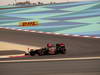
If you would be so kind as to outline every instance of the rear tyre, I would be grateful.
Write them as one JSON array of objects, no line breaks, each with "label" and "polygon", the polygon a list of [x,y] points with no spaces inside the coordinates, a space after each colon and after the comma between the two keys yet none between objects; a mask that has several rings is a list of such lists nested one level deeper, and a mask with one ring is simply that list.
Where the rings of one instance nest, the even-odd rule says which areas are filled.
[{"label": "rear tyre", "polygon": [[61,54],[66,54],[66,50],[64,49],[62,49],[61,52]]}]

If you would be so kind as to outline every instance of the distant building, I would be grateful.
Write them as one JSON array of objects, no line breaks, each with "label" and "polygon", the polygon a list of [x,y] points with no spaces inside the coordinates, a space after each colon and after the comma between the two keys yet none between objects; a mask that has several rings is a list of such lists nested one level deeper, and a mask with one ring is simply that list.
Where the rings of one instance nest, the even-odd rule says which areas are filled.
[{"label": "distant building", "polygon": [[38,5],[36,3],[32,3],[33,7],[34,6]]},{"label": "distant building", "polygon": [[20,6],[25,5],[31,5],[31,2],[30,1],[27,1],[23,2],[16,2],[15,6],[16,5],[22,5]]},{"label": "distant building", "polygon": [[47,4],[41,3],[43,2],[31,3],[30,1],[18,2],[17,1],[17,0],[14,1],[16,2],[12,5],[19,6],[24,6],[22,7],[27,6],[35,6],[46,5],[51,4],[55,4],[55,2],[45,3]]},{"label": "distant building", "polygon": [[38,2],[38,5],[45,5],[41,2]]},{"label": "distant building", "polygon": [[50,2],[50,4],[56,4],[56,2]]}]

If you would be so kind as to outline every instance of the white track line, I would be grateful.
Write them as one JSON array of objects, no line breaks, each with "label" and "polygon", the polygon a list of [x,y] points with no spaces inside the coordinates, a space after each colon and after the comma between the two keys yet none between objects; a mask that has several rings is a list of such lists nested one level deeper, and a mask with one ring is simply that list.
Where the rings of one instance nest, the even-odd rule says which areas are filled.
[{"label": "white track line", "polygon": [[46,61],[44,62],[53,61],[64,61],[68,60],[66,61],[70,60],[68,61],[73,60],[85,60],[98,59],[100,60],[100,57],[82,57],[78,58],[59,58],[47,59],[32,59],[20,60],[8,60],[0,61],[0,63],[6,63],[11,62],[9,63],[18,62],[41,62]]},{"label": "white track line", "polygon": [[6,55],[0,56],[0,58],[7,58],[20,56],[24,56],[26,54],[17,54],[13,55]]}]

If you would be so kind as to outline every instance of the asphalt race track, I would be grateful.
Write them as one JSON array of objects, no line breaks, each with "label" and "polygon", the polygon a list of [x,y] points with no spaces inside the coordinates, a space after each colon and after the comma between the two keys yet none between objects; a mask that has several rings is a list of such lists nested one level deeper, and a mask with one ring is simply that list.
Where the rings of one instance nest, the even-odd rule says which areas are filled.
[{"label": "asphalt race track", "polygon": [[46,46],[47,43],[53,43],[53,44],[57,43],[61,43],[61,42],[65,43],[67,50],[67,56],[72,56],[70,57],[75,56],[73,57],[78,56],[99,56],[100,54],[100,39],[87,38],[75,37],[67,36],[69,37],[60,36],[52,35],[40,34],[29,32],[19,31],[7,30],[1,29],[0,32],[0,41],[5,41],[15,43],[23,44],[27,45],[36,46],[42,47]]},{"label": "asphalt race track", "polygon": [[[100,48],[99,43],[100,45],[100,39],[87,38],[75,37],[67,36],[69,37],[61,36],[50,35],[42,34],[32,33],[28,32],[18,31],[7,30],[1,29],[0,32],[0,41],[5,41],[9,42],[22,44],[29,45],[37,46],[42,47],[46,46],[46,43],[51,42],[51,43],[55,43],[64,42],[66,44],[67,50],[67,54],[65,55],[49,56],[38,57],[36,56],[32,58],[49,58],[56,57],[54,58],[65,57],[83,57],[88,56],[86,57],[95,56],[100,56]],[[100,60],[98,59],[94,59],[96,60],[90,59],[92,60],[78,60],[62,61],[58,61],[36,62],[32,62],[12,63],[0,63],[0,74],[3,75],[100,75]]]},{"label": "asphalt race track", "polygon": [[21,54],[25,51],[16,50],[12,50],[6,51],[1,50],[3,51],[0,51],[0,55],[11,55],[14,54],[12,55],[17,54]]},{"label": "asphalt race track", "polygon": [[0,74],[3,75],[100,75],[100,60],[86,60],[82,61],[61,61],[57,62],[59,61],[55,62],[37,62],[21,63],[0,63]]}]

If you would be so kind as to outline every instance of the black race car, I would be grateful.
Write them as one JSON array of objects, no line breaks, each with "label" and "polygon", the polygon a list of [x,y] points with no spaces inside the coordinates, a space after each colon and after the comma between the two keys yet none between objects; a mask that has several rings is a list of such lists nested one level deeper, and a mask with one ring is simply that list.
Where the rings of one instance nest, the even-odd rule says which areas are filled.
[{"label": "black race car", "polygon": [[47,47],[35,50],[31,49],[30,49],[28,53],[25,53],[25,55],[29,55],[33,56],[37,54],[38,55],[40,56],[45,55],[52,55],[61,54],[65,54],[66,53],[66,49],[64,44],[62,43],[58,44],[60,43],[56,44],[56,46],[52,45],[54,44],[49,43],[48,42]]}]

